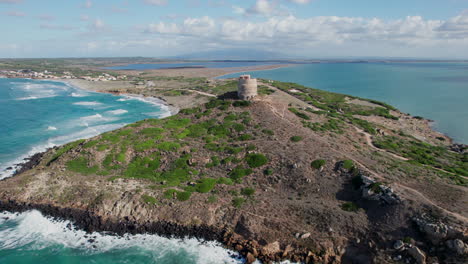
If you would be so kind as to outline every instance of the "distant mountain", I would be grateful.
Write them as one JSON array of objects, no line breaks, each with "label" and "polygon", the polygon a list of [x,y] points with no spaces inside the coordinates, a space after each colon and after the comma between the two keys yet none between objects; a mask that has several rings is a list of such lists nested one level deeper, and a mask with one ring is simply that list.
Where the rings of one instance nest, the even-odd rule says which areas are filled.
[{"label": "distant mountain", "polygon": [[270,60],[289,59],[293,59],[294,57],[279,53],[262,50],[250,49],[226,49],[222,50],[202,51],[201,52],[186,54],[175,56],[167,57],[173,59],[179,59],[202,60]]}]

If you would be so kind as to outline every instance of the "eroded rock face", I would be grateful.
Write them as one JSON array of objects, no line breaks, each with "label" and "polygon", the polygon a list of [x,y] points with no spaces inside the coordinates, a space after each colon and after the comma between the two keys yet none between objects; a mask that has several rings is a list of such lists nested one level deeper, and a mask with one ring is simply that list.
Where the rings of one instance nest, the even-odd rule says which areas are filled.
[{"label": "eroded rock face", "polygon": [[424,252],[422,250],[417,247],[412,247],[407,250],[407,251],[409,255],[415,259],[418,264],[425,264],[426,262],[426,256]]},{"label": "eroded rock face", "polygon": [[444,240],[448,239],[456,233],[456,231],[449,227],[445,224],[431,219],[425,215],[423,215],[413,219],[417,225],[420,231],[425,234],[427,238],[431,241],[432,244],[437,245]]}]

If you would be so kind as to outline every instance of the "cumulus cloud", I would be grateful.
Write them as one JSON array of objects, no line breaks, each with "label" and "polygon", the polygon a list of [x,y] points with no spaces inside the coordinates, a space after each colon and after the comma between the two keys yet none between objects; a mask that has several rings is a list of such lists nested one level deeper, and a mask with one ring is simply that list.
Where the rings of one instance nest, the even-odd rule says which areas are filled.
[{"label": "cumulus cloud", "polygon": [[145,3],[149,5],[162,6],[167,5],[168,1],[166,0],[144,0],[144,4]]},{"label": "cumulus cloud", "polygon": [[267,17],[274,16],[285,16],[289,14],[286,9],[282,8],[278,3],[277,1],[263,0],[256,0],[256,2],[251,6],[246,8],[237,6],[233,6],[234,12],[234,13],[246,16],[258,15]]},{"label": "cumulus cloud", "polygon": [[313,0],[289,0],[287,1],[292,2],[298,4],[306,4],[311,2]]},{"label": "cumulus cloud", "polygon": [[463,14],[445,21],[437,20],[426,20],[419,16],[411,16],[401,19],[387,21],[375,18],[325,16],[308,18],[297,18],[293,16],[283,17],[272,17],[262,22],[253,22],[232,19],[217,21],[210,17],[188,18],[181,23],[167,23],[161,22],[149,25],[145,32],[172,35],[177,35],[222,43],[236,43],[265,44],[278,47],[311,46],[323,44],[343,44],[376,43],[388,45],[405,45],[422,46],[435,45],[449,41],[468,41],[468,15]]}]

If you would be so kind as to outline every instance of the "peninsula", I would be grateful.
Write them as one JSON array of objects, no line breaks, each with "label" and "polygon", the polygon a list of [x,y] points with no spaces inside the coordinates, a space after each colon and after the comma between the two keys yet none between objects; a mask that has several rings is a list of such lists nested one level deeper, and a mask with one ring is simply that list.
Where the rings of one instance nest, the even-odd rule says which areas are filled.
[{"label": "peninsula", "polygon": [[[102,71],[76,63],[68,72],[88,71],[98,75],[104,72],[116,80],[94,81],[70,78],[65,81],[84,89],[117,94],[134,94],[162,99],[172,107],[173,116],[162,119],[146,119],[89,139],[72,142],[36,155],[13,177],[0,181],[0,210],[21,211],[36,209],[49,216],[72,220],[77,227],[89,231],[104,231],[118,234],[131,233],[151,233],[165,236],[192,237],[218,241],[242,254],[249,264],[257,260],[267,263],[285,260],[310,263],[466,263],[468,255],[468,212],[467,208],[468,156],[466,146],[453,144],[451,139],[431,129],[428,120],[408,115],[385,103],[306,87],[297,84],[260,79],[255,82],[245,76],[240,79],[212,79],[192,76],[192,72],[179,76],[169,74],[162,76],[136,71]],[[238,96],[238,87],[241,91],[242,101]]]}]

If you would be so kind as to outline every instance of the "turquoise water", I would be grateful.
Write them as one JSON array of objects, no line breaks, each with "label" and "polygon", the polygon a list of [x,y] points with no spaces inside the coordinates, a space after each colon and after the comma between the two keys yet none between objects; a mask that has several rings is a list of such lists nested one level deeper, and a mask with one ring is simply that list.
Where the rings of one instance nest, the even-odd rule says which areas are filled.
[{"label": "turquoise water", "polygon": [[[319,64],[310,64],[265,71],[257,71],[249,72],[253,77],[292,82],[315,88],[367,98],[379,100],[393,105],[404,112],[434,120],[434,129],[448,135],[458,142],[468,144],[468,63],[321,63]],[[218,78],[237,77],[241,72],[220,77]]]},{"label": "turquoise water", "polygon": [[107,94],[87,92],[59,82],[33,80],[25,79],[0,79],[0,122],[3,126],[0,126],[0,177],[8,173],[3,170],[20,161],[27,156],[44,150],[55,145],[60,145],[81,138],[88,138],[103,132],[118,128],[130,123],[147,118],[165,116],[169,114],[167,107],[161,104],[144,102],[139,98],[120,97]]},{"label": "turquoise water", "polygon": [[[59,82],[43,81],[23,79],[0,79],[0,153],[0,179],[10,175],[13,170],[3,170],[28,156],[52,146],[66,143],[81,138],[86,138],[147,118],[156,118],[169,115],[168,109],[158,101],[145,101],[137,97],[127,97],[83,91]],[[111,264],[118,263],[236,263],[240,260],[231,257],[231,253],[215,243],[198,241],[193,239],[180,240],[168,239],[153,235],[143,235],[120,237],[98,234],[87,235],[79,230],[66,229],[68,222],[48,219],[35,210],[21,214],[0,213],[0,264],[73,263]],[[90,243],[88,238],[93,238],[96,242]]]}]

